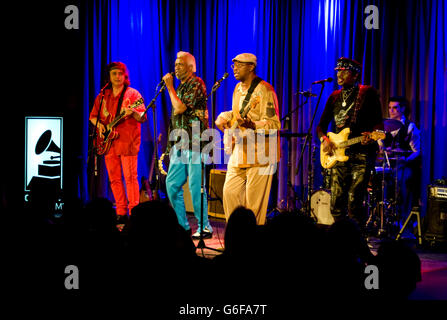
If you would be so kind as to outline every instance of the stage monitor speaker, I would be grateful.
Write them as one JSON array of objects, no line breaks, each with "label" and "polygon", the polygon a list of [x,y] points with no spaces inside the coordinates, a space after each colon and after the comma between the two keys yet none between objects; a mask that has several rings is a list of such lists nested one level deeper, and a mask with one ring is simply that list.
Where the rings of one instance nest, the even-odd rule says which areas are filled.
[{"label": "stage monitor speaker", "polygon": [[190,213],[194,213],[194,210],[192,202],[191,194],[189,188],[189,177],[187,177],[187,181],[186,182],[183,186],[183,193],[184,191],[183,197],[184,195],[184,201],[186,212]]},{"label": "stage monitor speaker", "polygon": [[440,189],[437,187],[429,186],[427,213],[425,219],[425,227],[424,240],[431,242],[447,242],[447,199],[443,196],[439,196],[435,189]]},{"label": "stage monitor speaker", "polygon": [[208,215],[213,217],[225,219],[225,216],[223,208],[223,187],[225,180],[226,174],[226,170],[215,169],[211,169],[210,172],[209,195],[208,208]]}]

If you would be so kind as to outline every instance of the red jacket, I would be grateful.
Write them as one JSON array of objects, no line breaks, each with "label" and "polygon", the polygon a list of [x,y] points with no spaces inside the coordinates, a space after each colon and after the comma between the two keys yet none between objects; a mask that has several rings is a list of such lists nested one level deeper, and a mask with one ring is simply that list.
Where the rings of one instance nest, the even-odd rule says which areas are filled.
[{"label": "red jacket", "polygon": [[[122,120],[114,127],[118,133],[118,137],[113,141],[110,149],[107,154],[124,155],[137,155],[139,151],[141,137],[141,123],[139,122],[131,116]],[[104,93],[104,98],[101,110],[100,122],[105,125],[109,124],[115,117],[120,96],[120,94],[115,97],[114,98],[112,89],[106,89]],[[128,87],[124,95],[121,110],[125,107],[132,105],[136,101],[141,98],[141,94],[135,89]],[[90,120],[97,117],[99,106],[101,99],[101,94],[99,94],[95,100],[93,108],[90,114]],[[144,103],[134,109],[140,113],[145,111]]]}]

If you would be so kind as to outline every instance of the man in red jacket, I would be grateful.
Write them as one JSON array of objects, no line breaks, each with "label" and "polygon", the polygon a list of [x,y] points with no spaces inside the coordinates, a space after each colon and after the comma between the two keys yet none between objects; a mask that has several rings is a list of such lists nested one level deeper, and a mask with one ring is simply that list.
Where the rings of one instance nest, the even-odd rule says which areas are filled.
[{"label": "man in red jacket", "polygon": [[[113,62],[108,65],[108,72],[110,85],[105,89],[96,97],[93,108],[90,114],[90,122],[95,126],[97,121],[102,95],[104,95],[102,102],[101,111],[98,124],[98,133],[101,138],[107,126],[119,113],[124,111],[125,116],[115,127],[118,137],[114,139],[109,150],[105,154],[105,161],[113,194],[116,202],[116,210],[118,217],[118,223],[124,222],[127,217],[127,213],[131,211],[139,202],[139,188],[137,168],[137,162],[140,143],[141,123],[146,120],[146,115],[142,116],[145,110],[143,103],[131,109],[131,105],[141,98],[141,94],[136,90],[130,87],[129,77],[126,65],[120,62]],[[127,196],[122,179],[122,173],[126,184]]]}]

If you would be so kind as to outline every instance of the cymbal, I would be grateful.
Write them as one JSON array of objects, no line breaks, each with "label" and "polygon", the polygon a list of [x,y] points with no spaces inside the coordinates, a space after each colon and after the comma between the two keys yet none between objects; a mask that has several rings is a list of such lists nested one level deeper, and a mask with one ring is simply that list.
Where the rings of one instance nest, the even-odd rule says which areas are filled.
[{"label": "cymbal", "polygon": [[398,148],[394,148],[396,149],[385,150],[390,153],[391,153],[404,155],[412,153],[412,151],[405,150]]},{"label": "cymbal", "polygon": [[383,122],[385,131],[390,132],[400,129],[403,125],[400,121],[393,119],[384,119],[384,121]]},{"label": "cymbal", "polygon": [[[396,157],[388,157],[389,162],[390,161],[395,161],[399,159]],[[384,159],[386,162],[386,158],[382,157],[377,157],[376,161],[377,160],[379,162],[383,161]]]},{"label": "cymbal", "polygon": [[[380,166],[376,166],[375,169],[376,173],[383,172],[384,170],[384,168]],[[385,167],[385,172],[389,172],[393,170],[390,168]]]}]

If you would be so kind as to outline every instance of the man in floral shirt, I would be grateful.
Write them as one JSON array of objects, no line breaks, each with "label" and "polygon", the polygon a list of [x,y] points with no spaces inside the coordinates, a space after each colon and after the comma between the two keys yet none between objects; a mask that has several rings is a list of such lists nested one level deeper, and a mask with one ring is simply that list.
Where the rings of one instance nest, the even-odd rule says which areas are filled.
[{"label": "man in floral shirt", "polygon": [[[201,133],[208,128],[207,96],[204,81],[195,75],[196,67],[194,56],[187,52],[179,51],[175,63],[175,75],[181,82],[176,91],[173,85],[173,78],[170,72],[163,77],[169,94],[172,105],[171,121],[169,131],[168,151],[170,155],[170,163],[166,183],[168,196],[177,216],[179,223],[186,231],[191,232],[186,213],[182,188],[189,176],[189,185],[195,216],[198,221],[198,231],[193,234],[193,238],[200,238],[200,231],[203,225],[203,237],[208,238],[212,236],[212,228],[208,220],[208,209],[206,192],[204,187],[203,200],[203,208],[201,200],[201,179],[206,177],[202,173],[200,141]],[[200,216],[203,209],[203,222]]]}]

